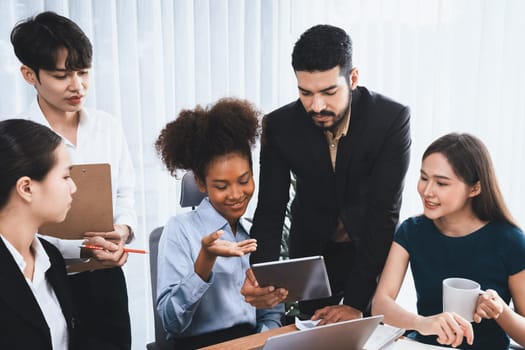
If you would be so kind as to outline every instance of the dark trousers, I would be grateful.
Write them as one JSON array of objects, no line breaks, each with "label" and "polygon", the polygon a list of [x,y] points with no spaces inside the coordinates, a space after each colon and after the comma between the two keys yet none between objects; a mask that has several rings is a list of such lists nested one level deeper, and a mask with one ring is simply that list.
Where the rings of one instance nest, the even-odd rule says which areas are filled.
[{"label": "dark trousers", "polygon": [[338,305],[341,300],[344,296],[344,292],[348,278],[348,273],[353,263],[354,255],[354,246],[350,243],[339,243],[329,242],[326,247],[323,253],[332,292],[332,297],[299,302],[299,309],[303,317],[311,317],[315,311],[326,306]]},{"label": "dark trousers", "polygon": [[82,341],[82,350],[131,350],[131,334],[127,289],[124,275],[121,267],[110,268],[84,272],[68,276],[72,291],[74,303],[77,313],[77,322],[78,338]]},{"label": "dark trousers", "polygon": [[192,350],[237,338],[253,334],[255,333],[255,329],[249,324],[240,324],[227,329],[217,331],[195,336],[191,337],[174,339],[174,350]]}]

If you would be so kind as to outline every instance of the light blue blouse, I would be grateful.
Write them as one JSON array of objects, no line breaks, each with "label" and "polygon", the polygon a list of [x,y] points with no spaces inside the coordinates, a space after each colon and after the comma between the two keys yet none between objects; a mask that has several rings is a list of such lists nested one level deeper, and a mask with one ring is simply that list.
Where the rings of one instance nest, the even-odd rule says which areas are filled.
[{"label": "light blue blouse", "polygon": [[194,272],[194,264],[201,248],[201,238],[220,229],[225,230],[221,239],[233,241],[242,241],[249,238],[250,223],[242,217],[237,226],[237,234],[233,235],[232,231],[226,219],[216,211],[206,196],[195,211],[172,217],[165,226],[159,244],[158,260],[157,309],[169,337],[188,337],[228,328],[243,323],[250,323],[259,331],[280,327],[280,318],[284,310],[282,303],[273,309],[257,310],[246,302],[240,293],[245,277],[245,273],[249,266],[249,255],[238,257],[218,257],[212,270],[209,282],[204,281]]}]

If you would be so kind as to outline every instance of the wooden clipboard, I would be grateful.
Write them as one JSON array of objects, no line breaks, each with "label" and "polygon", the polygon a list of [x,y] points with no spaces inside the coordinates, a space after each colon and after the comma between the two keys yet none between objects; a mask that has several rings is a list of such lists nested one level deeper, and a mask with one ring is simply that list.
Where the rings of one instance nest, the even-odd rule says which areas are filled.
[{"label": "wooden clipboard", "polygon": [[[73,165],[70,172],[71,176],[77,187],[77,191],[73,195],[73,199],[71,207],[64,221],[60,223],[47,223],[39,228],[39,233],[64,239],[84,239],[84,232],[109,232],[114,230],[113,219],[111,172],[110,165],[106,163],[99,164],[81,164]],[[108,267],[93,260],[89,262],[85,263],[78,263],[67,266],[69,272],[79,272]]]}]

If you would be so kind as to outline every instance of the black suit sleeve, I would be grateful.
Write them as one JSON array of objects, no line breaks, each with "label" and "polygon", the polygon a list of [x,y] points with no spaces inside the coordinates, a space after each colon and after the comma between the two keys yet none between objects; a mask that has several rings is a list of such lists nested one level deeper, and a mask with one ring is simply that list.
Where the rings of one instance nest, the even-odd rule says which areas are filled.
[{"label": "black suit sleeve", "polygon": [[280,253],[280,247],[285,213],[287,204],[289,199],[290,177],[290,170],[289,166],[275,148],[276,143],[271,141],[273,136],[271,119],[268,116],[263,119],[263,131],[261,141],[259,191],[258,202],[251,231],[251,237],[257,239],[258,248],[256,252],[251,253],[251,263],[278,260]]},{"label": "black suit sleeve", "polygon": [[[410,113],[408,107],[404,107],[393,120],[384,139],[379,155],[374,163],[369,182],[370,187],[366,202],[364,225],[359,232],[353,232],[359,236],[356,245],[356,260],[350,270],[344,294],[344,303],[361,310],[366,310],[377,285],[377,279],[383,268],[393,237],[393,233],[398,221],[405,175],[409,165],[411,138],[410,140]],[[347,222],[344,226],[352,228],[352,222]],[[343,214],[343,220],[347,217]]]}]

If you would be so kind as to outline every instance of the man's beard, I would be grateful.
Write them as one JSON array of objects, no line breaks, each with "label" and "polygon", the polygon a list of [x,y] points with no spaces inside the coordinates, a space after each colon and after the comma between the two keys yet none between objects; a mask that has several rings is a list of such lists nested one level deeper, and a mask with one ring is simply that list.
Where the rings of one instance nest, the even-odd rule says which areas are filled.
[{"label": "man's beard", "polygon": [[[321,110],[320,112],[308,111],[307,114],[314,122],[314,124],[324,131],[335,131],[342,122],[344,118],[349,112],[352,99],[352,92],[350,91],[348,102],[346,107],[341,113],[336,115],[334,112],[327,110]],[[314,117],[318,115],[332,117],[333,123],[329,126],[324,126],[325,122],[317,122],[313,120],[313,116]]]}]

